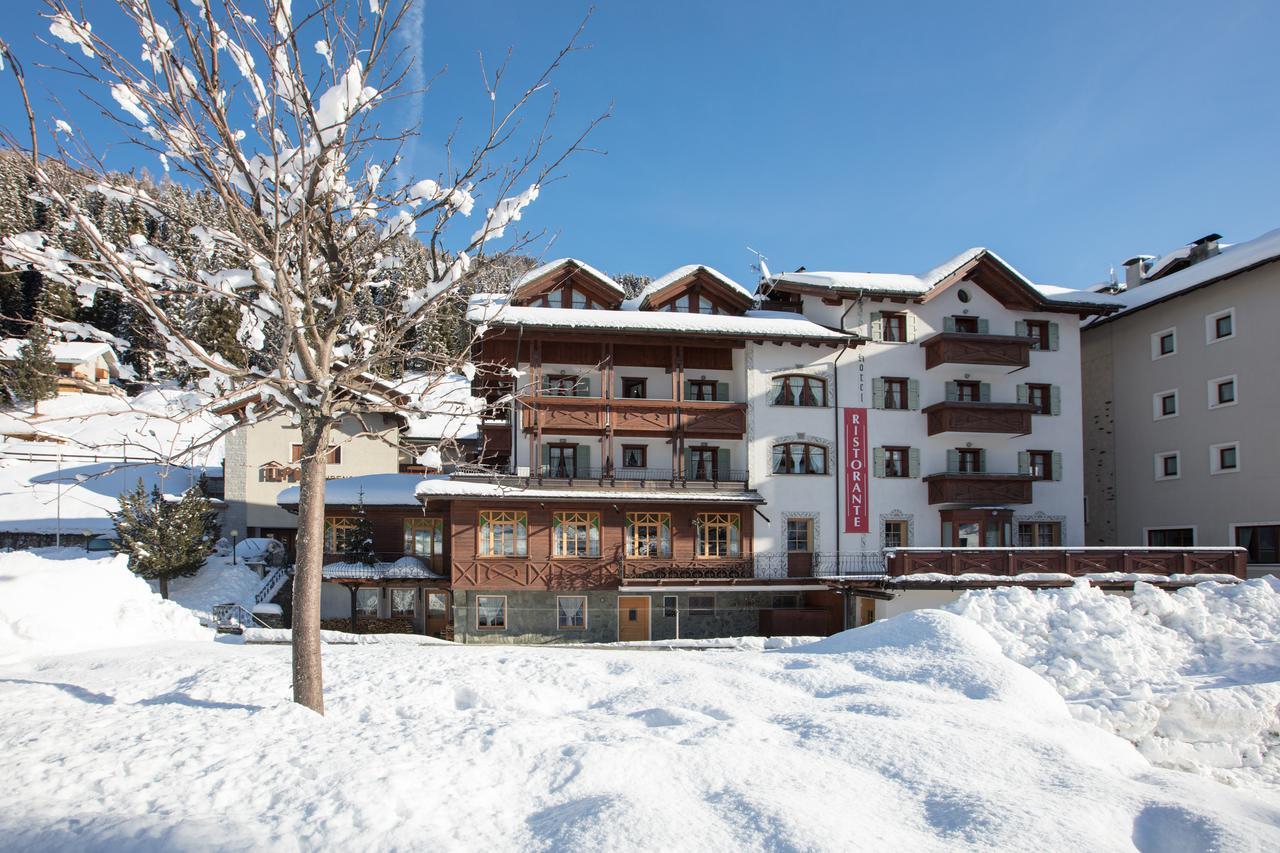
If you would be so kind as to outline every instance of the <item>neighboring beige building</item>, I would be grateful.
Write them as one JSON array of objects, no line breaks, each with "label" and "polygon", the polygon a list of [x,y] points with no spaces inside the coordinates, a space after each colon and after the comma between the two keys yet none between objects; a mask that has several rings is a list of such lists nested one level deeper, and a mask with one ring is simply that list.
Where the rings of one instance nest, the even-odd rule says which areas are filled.
[{"label": "neighboring beige building", "polygon": [[1249,550],[1251,576],[1280,569],[1280,333],[1280,229],[1238,245],[1220,246],[1214,234],[1158,258],[1138,256],[1125,263],[1126,283],[1100,289],[1125,306],[1119,313],[1092,321],[1082,333],[1087,545],[1243,546]]}]

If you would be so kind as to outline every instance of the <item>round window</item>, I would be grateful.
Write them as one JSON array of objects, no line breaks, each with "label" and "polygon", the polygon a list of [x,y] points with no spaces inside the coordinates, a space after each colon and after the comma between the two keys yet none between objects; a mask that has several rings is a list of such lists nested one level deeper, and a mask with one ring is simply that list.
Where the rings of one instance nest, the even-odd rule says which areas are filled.
[{"label": "round window", "polygon": [[960,302],[964,303],[968,303],[971,299],[969,292],[965,289],[960,289],[957,294]]}]

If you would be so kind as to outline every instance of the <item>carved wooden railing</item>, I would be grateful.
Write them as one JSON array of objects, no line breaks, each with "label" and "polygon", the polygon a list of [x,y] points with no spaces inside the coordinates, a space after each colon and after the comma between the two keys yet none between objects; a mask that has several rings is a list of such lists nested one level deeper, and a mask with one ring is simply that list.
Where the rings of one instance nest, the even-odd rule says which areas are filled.
[{"label": "carved wooden railing", "polygon": [[909,548],[886,551],[888,575],[939,574],[953,576],[967,574],[1009,576],[1033,573],[1060,574],[1075,576],[1106,574],[1188,575],[1203,574],[1233,575],[1244,579],[1248,552],[1235,548]]}]

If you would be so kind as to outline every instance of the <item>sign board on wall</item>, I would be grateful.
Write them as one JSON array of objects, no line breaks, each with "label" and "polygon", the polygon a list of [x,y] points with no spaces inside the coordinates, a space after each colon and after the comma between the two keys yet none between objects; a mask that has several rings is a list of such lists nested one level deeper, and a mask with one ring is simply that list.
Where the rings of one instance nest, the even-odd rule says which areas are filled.
[{"label": "sign board on wall", "polygon": [[844,439],[844,500],[845,506],[844,533],[869,533],[869,483],[867,457],[867,408],[845,407],[843,411]]}]

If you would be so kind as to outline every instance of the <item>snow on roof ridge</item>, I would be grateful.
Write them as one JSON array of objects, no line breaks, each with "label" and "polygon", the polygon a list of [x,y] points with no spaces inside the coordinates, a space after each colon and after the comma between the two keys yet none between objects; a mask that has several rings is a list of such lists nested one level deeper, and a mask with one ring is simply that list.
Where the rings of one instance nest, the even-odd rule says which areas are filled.
[{"label": "snow on roof ridge", "polygon": [[[100,355],[108,354],[115,360],[114,349],[108,344],[103,342],[85,341],[50,342],[50,351],[55,361],[79,362]],[[8,358],[16,358],[21,348],[26,342],[26,338],[0,338],[0,356]]]},{"label": "snow on roof ridge", "polygon": [[551,261],[525,273],[515,280],[512,286],[512,291],[517,290],[530,282],[542,277],[559,267],[571,264],[575,264],[589,274],[601,280],[604,284],[617,291],[619,295],[625,295],[625,289],[612,278],[589,264],[576,258],[566,257]]},{"label": "snow on roof ridge", "polygon": [[700,270],[704,271],[717,280],[733,289],[749,300],[754,299],[753,294],[740,284],[714,268],[701,263],[683,265],[652,281],[642,289],[634,300],[636,306],[642,306],[653,294],[657,293],[679,280]]}]

